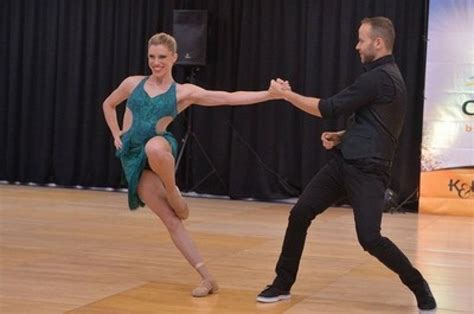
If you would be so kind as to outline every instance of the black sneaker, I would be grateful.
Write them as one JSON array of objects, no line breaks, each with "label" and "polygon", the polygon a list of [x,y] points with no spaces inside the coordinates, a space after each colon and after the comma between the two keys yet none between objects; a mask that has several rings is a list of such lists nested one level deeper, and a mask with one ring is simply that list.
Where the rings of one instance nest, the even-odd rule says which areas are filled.
[{"label": "black sneaker", "polygon": [[292,297],[289,291],[280,290],[272,285],[268,285],[257,297],[256,299],[258,302],[269,303],[275,302],[288,299]]},{"label": "black sneaker", "polygon": [[409,286],[410,290],[415,294],[417,302],[418,308],[421,310],[432,310],[436,308],[437,306],[436,302],[427,282],[424,279],[421,283],[414,285]]}]

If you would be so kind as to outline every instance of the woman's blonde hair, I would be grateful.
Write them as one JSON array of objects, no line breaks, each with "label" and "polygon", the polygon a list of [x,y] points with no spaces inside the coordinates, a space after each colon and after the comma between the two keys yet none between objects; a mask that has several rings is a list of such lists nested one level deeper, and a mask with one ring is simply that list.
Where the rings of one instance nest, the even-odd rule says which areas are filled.
[{"label": "woman's blonde hair", "polygon": [[176,53],[177,51],[177,45],[176,41],[173,36],[170,35],[162,32],[163,33],[158,33],[154,35],[149,39],[148,44],[148,48],[153,45],[163,45],[167,47],[172,53]]}]

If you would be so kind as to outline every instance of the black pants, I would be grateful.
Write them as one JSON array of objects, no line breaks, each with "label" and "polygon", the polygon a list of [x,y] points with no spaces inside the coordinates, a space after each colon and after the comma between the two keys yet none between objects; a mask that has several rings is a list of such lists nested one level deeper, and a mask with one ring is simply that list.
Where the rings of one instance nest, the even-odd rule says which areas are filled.
[{"label": "black pants", "polygon": [[364,249],[374,256],[390,269],[398,274],[403,283],[407,285],[419,282],[423,279],[421,275],[412,265],[406,256],[387,237],[382,237],[380,233],[385,191],[388,186],[390,165],[371,159],[346,160],[339,154],[315,175],[303,192],[298,201],[291,211],[281,253],[275,270],[277,275],[273,283],[277,287],[283,290],[290,290],[295,281],[308,229],[313,219],[324,211],[336,201],[342,197],[347,197],[353,208],[358,241]]}]

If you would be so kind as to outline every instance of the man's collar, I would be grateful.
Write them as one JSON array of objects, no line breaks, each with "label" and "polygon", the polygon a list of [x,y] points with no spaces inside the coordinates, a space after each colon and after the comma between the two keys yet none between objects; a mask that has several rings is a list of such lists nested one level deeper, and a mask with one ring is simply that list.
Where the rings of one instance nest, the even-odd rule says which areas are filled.
[{"label": "man's collar", "polygon": [[371,62],[363,65],[363,67],[365,71],[369,71],[379,66],[387,63],[391,63],[395,62],[394,58],[392,54],[390,54],[382,57]]}]

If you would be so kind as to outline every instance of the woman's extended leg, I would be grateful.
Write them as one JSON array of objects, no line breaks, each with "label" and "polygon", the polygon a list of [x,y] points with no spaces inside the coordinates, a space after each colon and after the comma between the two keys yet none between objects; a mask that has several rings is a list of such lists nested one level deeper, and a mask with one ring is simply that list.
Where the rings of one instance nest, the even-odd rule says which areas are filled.
[{"label": "woman's extended leg", "polygon": [[175,212],[171,209],[166,200],[166,191],[159,177],[153,172],[148,170],[144,170],[138,186],[138,192],[140,197],[145,203],[163,222],[168,230],[173,242],[189,263],[195,268],[202,278],[201,284],[193,290],[193,296],[205,296],[211,293],[217,293],[218,287],[212,276],[204,263],[202,258],[197,248],[183,224],[181,220],[176,216]]}]

